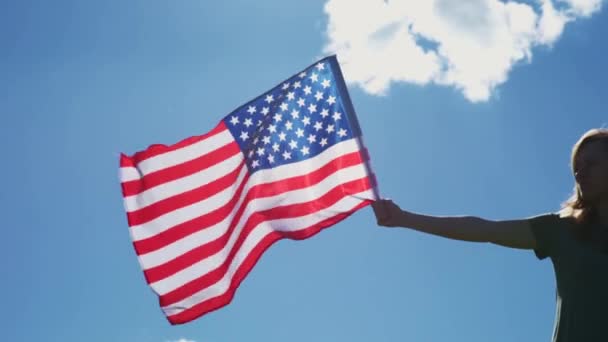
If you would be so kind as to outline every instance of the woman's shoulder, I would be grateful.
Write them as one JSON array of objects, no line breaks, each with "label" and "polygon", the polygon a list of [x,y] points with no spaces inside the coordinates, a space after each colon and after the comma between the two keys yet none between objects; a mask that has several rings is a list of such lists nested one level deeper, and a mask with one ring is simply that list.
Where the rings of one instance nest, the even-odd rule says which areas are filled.
[{"label": "woman's shoulder", "polygon": [[550,211],[544,212],[531,216],[530,219],[545,220],[553,220],[559,222],[576,223],[576,220],[573,215],[572,215],[566,211],[560,210],[558,211]]},{"label": "woman's shoulder", "polygon": [[573,228],[579,225],[575,219],[575,218],[560,211],[555,212],[547,212],[539,214],[533,216],[528,219],[530,224],[532,228],[539,229],[547,229],[554,230],[556,229]]},{"label": "woman's shoulder", "polygon": [[528,220],[534,223],[549,223],[566,222],[570,218],[566,216],[559,212],[544,212],[539,214],[538,214],[528,217]]}]

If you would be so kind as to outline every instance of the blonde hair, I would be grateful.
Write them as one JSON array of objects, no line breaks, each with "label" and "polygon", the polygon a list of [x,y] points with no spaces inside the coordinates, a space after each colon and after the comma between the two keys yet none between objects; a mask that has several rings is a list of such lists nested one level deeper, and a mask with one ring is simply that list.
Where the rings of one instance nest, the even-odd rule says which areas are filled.
[{"label": "blonde hair", "polygon": [[[573,193],[569,199],[562,204],[562,208],[560,212],[560,216],[573,218],[578,223],[587,224],[594,214],[594,209],[590,204],[585,202],[582,196],[578,183],[575,183]],[[574,175],[575,172],[575,160],[582,147],[593,141],[605,141],[608,147],[608,128],[596,128],[588,131],[584,134],[581,137],[573,147],[571,155],[571,166]]]}]

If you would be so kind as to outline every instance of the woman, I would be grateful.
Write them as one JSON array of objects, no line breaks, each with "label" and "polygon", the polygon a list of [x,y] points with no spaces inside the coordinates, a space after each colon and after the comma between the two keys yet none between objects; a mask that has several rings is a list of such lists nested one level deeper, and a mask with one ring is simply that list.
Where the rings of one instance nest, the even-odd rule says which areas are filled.
[{"label": "woman", "polygon": [[533,250],[539,260],[550,256],[556,276],[557,294],[556,321],[552,340],[561,342],[584,341],[608,341],[608,129],[593,129],[584,134],[575,145],[572,152],[571,163],[575,181],[574,193],[559,212],[545,214],[519,220],[496,221],[473,217],[435,217],[404,211],[391,201],[386,199],[378,200],[372,205],[379,225],[389,227],[408,227],[418,231],[464,241],[488,242],[507,247]]}]

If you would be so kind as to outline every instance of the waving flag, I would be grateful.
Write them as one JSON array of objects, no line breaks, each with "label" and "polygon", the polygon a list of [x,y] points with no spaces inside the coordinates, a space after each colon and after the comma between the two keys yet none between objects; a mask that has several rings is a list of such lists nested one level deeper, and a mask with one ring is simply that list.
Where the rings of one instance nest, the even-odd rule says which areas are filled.
[{"label": "waving flag", "polygon": [[340,221],[377,198],[358,123],[335,56],[330,56],[314,64],[224,117],[215,128],[205,134],[188,138],[171,146],[154,145],[131,156],[121,155],[120,174],[123,198],[133,245],[148,284],[159,297],[160,305],[170,324],[183,324],[230,303],[239,285],[267,248],[280,239],[305,239]]}]

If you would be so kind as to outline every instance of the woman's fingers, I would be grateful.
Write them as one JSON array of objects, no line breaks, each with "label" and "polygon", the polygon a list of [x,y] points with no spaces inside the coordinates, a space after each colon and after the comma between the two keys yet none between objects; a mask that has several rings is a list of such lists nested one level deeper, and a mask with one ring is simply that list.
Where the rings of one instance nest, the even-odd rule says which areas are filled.
[{"label": "woman's fingers", "polygon": [[385,223],[390,220],[391,215],[389,205],[390,207],[391,202],[390,200],[382,199],[381,199],[372,203],[372,207],[377,220],[378,224],[382,224]]}]

